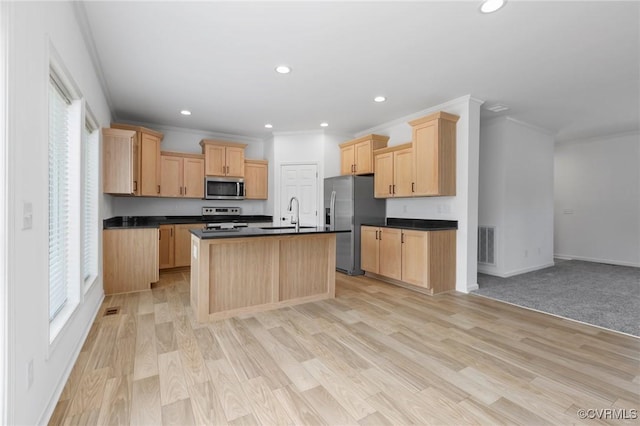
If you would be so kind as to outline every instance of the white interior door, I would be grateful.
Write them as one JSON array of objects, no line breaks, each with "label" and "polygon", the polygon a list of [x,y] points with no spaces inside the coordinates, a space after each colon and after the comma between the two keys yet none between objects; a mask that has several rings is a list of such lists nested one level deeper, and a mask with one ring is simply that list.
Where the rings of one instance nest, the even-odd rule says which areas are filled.
[{"label": "white interior door", "polygon": [[295,213],[295,201],[293,213],[288,211],[289,200],[294,196],[297,197],[300,203],[300,226],[317,226],[318,196],[318,176],[316,164],[296,164],[294,165],[282,165],[280,176],[281,185],[280,194],[280,226],[286,226],[290,225]]}]

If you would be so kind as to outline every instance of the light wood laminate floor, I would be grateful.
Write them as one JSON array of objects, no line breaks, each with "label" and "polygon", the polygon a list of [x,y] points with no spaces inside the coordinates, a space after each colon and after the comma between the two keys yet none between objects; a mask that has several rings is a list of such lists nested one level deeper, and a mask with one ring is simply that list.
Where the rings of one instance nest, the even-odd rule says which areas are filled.
[{"label": "light wood laminate floor", "polygon": [[[196,324],[189,306],[188,272],[163,274],[158,285],[151,291],[106,297],[53,414],[50,424],[130,424],[145,425],[232,424],[295,425],[518,424],[620,423],[612,415],[632,417],[639,404],[640,374],[640,340],[638,339],[472,295],[452,294],[429,297],[364,277],[337,276],[337,298],[205,324]],[[580,420],[579,409],[612,409],[608,420]],[[118,315],[103,316],[107,307],[120,307]]]}]

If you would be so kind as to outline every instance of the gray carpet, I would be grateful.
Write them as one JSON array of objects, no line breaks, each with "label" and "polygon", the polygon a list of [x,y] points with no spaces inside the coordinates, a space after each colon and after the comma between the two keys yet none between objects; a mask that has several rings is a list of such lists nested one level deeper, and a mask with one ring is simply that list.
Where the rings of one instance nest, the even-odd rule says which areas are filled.
[{"label": "gray carpet", "polygon": [[478,273],[479,290],[474,293],[499,300],[614,330],[619,331],[640,337],[640,268],[620,266],[589,262],[572,260],[568,261],[556,261],[555,266],[507,278],[501,278]]}]

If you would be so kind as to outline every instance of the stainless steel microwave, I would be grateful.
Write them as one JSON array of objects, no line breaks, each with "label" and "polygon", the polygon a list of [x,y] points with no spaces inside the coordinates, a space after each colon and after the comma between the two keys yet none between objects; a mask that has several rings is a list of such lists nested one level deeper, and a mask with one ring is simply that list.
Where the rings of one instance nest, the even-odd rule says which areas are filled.
[{"label": "stainless steel microwave", "polygon": [[234,199],[232,200],[244,199],[245,193],[244,178],[205,177],[205,199],[216,200]]}]

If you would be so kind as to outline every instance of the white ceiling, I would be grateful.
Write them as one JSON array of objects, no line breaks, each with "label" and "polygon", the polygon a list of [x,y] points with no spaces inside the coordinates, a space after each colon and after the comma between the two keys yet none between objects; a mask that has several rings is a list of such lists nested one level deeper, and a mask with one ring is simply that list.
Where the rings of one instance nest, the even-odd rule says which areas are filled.
[{"label": "white ceiling", "polygon": [[[352,134],[467,94],[491,104],[498,102],[511,106],[507,113],[483,112],[483,120],[503,114],[556,133],[558,141],[639,130],[640,2],[549,2],[511,0],[504,8],[491,16],[478,13],[479,1],[422,2],[84,2],[86,20],[114,118],[262,138],[273,132],[318,130],[320,121],[328,121],[330,131]],[[294,69],[290,75],[278,75],[273,68],[286,63]],[[371,100],[377,95],[387,95],[388,101],[379,105]],[[180,116],[179,111],[186,108],[194,113],[189,117]],[[272,130],[264,129],[265,122],[274,124]]]}]

